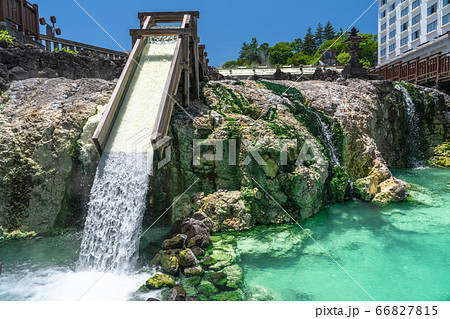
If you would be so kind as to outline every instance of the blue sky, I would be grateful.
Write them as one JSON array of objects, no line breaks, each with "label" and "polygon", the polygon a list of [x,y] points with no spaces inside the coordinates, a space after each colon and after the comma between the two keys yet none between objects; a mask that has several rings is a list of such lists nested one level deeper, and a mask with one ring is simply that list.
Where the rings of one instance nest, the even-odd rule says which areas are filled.
[{"label": "blue sky", "polygon": [[[136,16],[138,11],[171,11],[194,10],[200,11],[199,34],[202,43],[206,44],[211,65],[220,65],[226,61],[236,59],[241,46],[244,41],[250,41],[252,37],[256,37],[260,43],[267,42],[271,45],[281,41],[291,41],[295,38],[304,36],[307,28],[311,25],[314,30],[318,22],[325,24],[329,20],[337,28],[346,28],[373,3],[373,0],[252,0],[229,0],[223,1],[209,0],[77,0],[126,50],[131,48],[130,28],[139,28],[139,21]],[[61,28],[63,38],[117,50],[121,50],[119,46],[104,33],[77,5],[73,0],[37,0],[29,2],[38,3],[40,10],[40,16],[44,16],[48,22],[50,15],[55,15],[57,19],[57,26]],[[368,33],[377,33],[377,5],[376,3],[356,25],[361,32]],[[41,33],[45,32],[43,27]]]}]

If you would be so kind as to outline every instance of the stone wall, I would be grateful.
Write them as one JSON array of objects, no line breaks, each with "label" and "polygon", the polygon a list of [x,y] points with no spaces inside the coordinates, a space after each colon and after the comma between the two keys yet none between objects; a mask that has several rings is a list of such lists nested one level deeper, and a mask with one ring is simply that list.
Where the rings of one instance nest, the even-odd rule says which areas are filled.
[{"label": "stone wall", "polygon": [[0,90],[4,92],[9,82],[17,80],[22,80],[30,78],[51,78],[64,77],[69,79],[96,78],[110,81],[119,77],[124,66],[126,60],[111,60],[93,53],[88,53],[72,54],[65,52],[49,52],[38,48],[32,45],[26,45],[18,43],[14,45],[7,45],[5,41],[0,41]]}]

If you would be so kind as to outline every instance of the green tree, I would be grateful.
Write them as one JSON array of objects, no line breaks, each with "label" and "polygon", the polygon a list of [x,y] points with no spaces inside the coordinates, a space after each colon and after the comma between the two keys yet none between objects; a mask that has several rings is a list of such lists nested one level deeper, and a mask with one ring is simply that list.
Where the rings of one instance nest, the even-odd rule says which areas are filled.
[{"label": "green tree", "polygon": [[334,27],[333,26],[330,21],[328,21],[324,29],[323,34],[323,39],[324,41],[328,41],[336,38],[336,31]]},{"label": "green tree", "polygon": [[260,55],[258,49],[259,47],[258,42],[256,38],[252,38],[252,41],[249,43],[244,42],[241,49],[240,53],[239,58],[243,63],[243,65],[248,65],[259,64],[260,62]]},{"label": "green tree", "polygon": [[343,52],[339,54],[338,53],[337,59],[341,65],[347,65],[350,61],[351,57],[350,54],[346,53],[347,52]]},{"label": "green tree", "polygon": [[297,38],[290,44],[293,49],[295,53],[297,53],[301,52],[303,43],[303,40],[301,38]]},{"label": "green tree", "polygon": [[232,68],[238,66],[239,66],[239,62],[237,61],[228,61],[224,63],[223,66],[225,68]]},{"label": "green tree", "polygon": [[369,67],[374,66],[377,64],[378,56],[378,36],[375,34],[358,34],[361,36],[365,38],[366,38],[366,40],[360,44],[360,48],[362,49],[358,57],[360,61],[358,62],[363,63],[364,67]]},{"label": "green tree", "polygon": [[302,48],[302,52],[307,55],[313,55],[316,51],[316,43],[314,35],[312,33],[312,29],[313,28],[309,27],[305,36],[303,40]]},{"label": "green tree", "polygon": [[306,55],[302,52],[297,52],[299,53],[296,53],[286,61],[288,65],[293,65],[297,66],[302,65],[309,65],[315,62],[313,56]]},{"label": "green tree", "polygon": [[271,47],[270,50],[270,55],[269,59],[272,65],[283,65],[287,64],[288,59],[292,57],[294,54],[293,52],[294,50],[288,42],[280,42]]},{"label": "green tree", "polygon": [[323,27],[321,23],[318,23],[316,30],[315,37],[315,41],[316,47],[320,47],[323,43],[324,39],[324,31]]}]

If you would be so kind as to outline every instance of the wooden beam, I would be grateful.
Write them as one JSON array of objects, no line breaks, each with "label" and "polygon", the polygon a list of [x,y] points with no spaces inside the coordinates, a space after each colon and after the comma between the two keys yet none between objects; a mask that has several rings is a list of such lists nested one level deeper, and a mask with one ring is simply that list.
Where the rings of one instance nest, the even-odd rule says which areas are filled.
[{"label": "wooden beam", "polygon": [[190,35],[192,30],[183,28],[182,29],[176,28],[165,28],[163,29],[130,29],[130,34],[132,37],[145,36],[169,36],[186,35]]},{"label": "wooden beam", "polygon": [[199,18],[199,11],[176,11],[172,12],[139,12],[137,17],[141,20],[147,16],[152,16],[155,22],[164,22],[169,23],[178,22],[182,22],[185,14],[190,15],[194,17]]}]

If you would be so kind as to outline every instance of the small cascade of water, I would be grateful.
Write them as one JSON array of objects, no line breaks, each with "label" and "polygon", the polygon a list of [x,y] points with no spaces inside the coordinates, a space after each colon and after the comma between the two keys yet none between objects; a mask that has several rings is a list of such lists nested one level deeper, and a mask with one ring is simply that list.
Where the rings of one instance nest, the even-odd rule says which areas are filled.
[{"label": "small cascade of water", "polygon": [[96,177],[91,192],[88,214],[86,221],[78,265],[80,270],[88,270],[124,272],[129,272],[133,270],[138,258],[139,237],[141,233],[141,225],[146,206],[145,202],[149,181],[149,175],[147,171],[147,160],[151,161],[151,154],[105,153],[102,157],[97,170]]},{"label": "small cascade of water", "polygon": [[419,123],[419,119],[416,113],[416,109],[413,101],[408,91],[404,86],[398,84],[394,87],[402,93],[403,101],[406,107],[405,112],[406,128],[406,139],[407,155],[407,159],[410,165],[414,167],[418,167],[422,165],[421,161],[416,156],[421,153],[418,149],[420,144]]},{"label": "small cascade of water", "polygon": [[147,39],[139,58],[139,65],[134,74],[125,94],[98,167],[94,183],[91,190],[90,200],[80,252],[78,267],[79,271],[110,271],[118,273],[129,273],[134,270],[138,257],[139,240],[142,232],[142,222],[146,207],[146,196],[148,190],[153,158],[153,152],[150,139],[163,92],[163,88],[167,80],[177,41],[177,37],[156,37]]},{"label": "small cascade of water", "polygon": [[323,138],[327,148],[329,150],[332,167],[336,166],[340,166],[340,163],[338,157],[338,152],[333,142],[333,135],[329,127],[326,123],[324,123],[319,114],[317,114],[314,110],[310,112],[314,113],[318,120],[320,125]]}]

